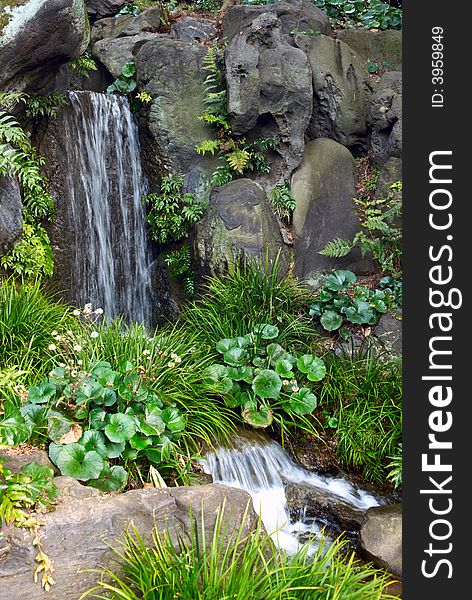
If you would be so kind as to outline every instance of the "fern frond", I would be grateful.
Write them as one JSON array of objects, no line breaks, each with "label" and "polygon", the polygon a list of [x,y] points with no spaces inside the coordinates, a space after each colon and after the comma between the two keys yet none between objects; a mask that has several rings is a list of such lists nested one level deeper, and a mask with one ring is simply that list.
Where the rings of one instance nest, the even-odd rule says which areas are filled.
[{"label": "fern frond", "polygon": [[195,150],[200,154],[204,155],[207,153],[211,153],[213,156],[218,149],[219,151],[220,144],[220,140],[214,140],[208,139],[210,140],[205,140],[199,145],[195,146]]},{"label": "fern frond", "polygon": [[334,258],[340,258],[345,256],[352,250],[353,246],[352,242],[348,240],[341,238],[337,238],[325,245],[325,247],[318,253],[324,256]]},{"label": "fern frond", "polygon": [[232,170],[241,175],[246,167],[247,168],[249,164],[251,156],[249,152],[245,150],[239,149],[226,154],[225,158],[228,164]]}]

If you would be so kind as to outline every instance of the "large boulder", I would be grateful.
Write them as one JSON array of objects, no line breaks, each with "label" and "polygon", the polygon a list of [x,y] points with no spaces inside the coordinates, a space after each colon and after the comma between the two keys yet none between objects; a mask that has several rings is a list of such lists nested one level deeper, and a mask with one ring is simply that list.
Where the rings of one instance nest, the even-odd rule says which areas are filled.
[{"label": "large boulder", "polygon": [[284,0],[274,3],[261,6],[238,5],[230,7],[226,12],[223,19],[223,37],[230,41],[244,31],[246,27],[250,26],[257,17],[263,13],[269,12],[273,13],[280,19],[282,30],[284,34],[289,34],[295,31],[306,31],[310,30],[320,32],[326,35],[331,35],[332,31],[329,19],[326,14],[318,8],[309,0]]},{"label": "large boulder", "polygon": [[245,255],[263,259],[267,251],[273,259],[278,252],[282,252],[282,258],[286,257],[286,248],[283,243],[277,221],[263,191],[254,181],[247,179],[239,179],[217,188],[212,191],[207,212],[203,220],[197,225],[196,244],[198,265],[201,272],[213,275],[220,275],[232,267]]},{"label": "large boulder", "polygon": [[89,40],[89,25],[83,0],[10,0],[0,14],[0,89],[12,89],[45,95],[53,91],[55,78],[60,66],[81,55],[87,47]]},{"label": "large boulder", "polygon": [[396,576],[402,578],[402,511],[401,504],[397,504],[388,506],[374,507],[368,509],[363,523],[360,530],[359,539],[359,547],[366,557],[377,565],[387,570]]},{"label": "large boulder", "polygon": [[261,14],[238,36],[229,45],[225,54],[228,101],[228,110],[233,131],[237,135],[245,135],[257,128],[257,137],[260,137],[259,129],[263,128],[265,137],[274,137],[278,142],[276,150],[284,159],[283,172],[274,174],[277,179],[290,173],[300,163],[304,146],[304,135],[311,118],[312,106],[312,94],[311,73],[306,55],[301,50],[290,45],[282,32],[281,23],[274,12],[266,12]]},{"label": "large boulder", "polygon": [[359,28],[337,30],[336,37],[350,46],[351,49],[365,61],[369,60],[376,64],[380,69],[401,70],[402,64],[402,32],[398,30],[382,30],[374,31],[367,29]]},{"label": "large boulder", "polygon": [[203,66],[207,51],[206,47],[192,41],[175,40],[168,37],[160,36],[158,38],[143,45],[137,55],[137,77],[139,89],[144,90],[152,96],[153,100],[145,118],[141,119],[142,142],[147,168],[152,177],[167,170],[186,175],[186,185],[190,192],[203,193],[207,186],[211,174],[216,167],[215,159],[199,156],[194,147],[207,139],[214,137],[214,130],[198,118],[205,112],[204,104],[205,94],[204,83],[206,76]]},{"label": "large boulder", "polygon": [[339,237],[352,240],[359,229],[359,221],[356,214],[353,198],[356,194],[357,177],[355,160],[347,148],[330,139],[318,139],[307,143],[302,163],[292,176],[291,191],[297,203],[293,216],[295,256],[295,273],[302,278],[308,278],[320,272],[327,271],[333,268],[350,269],[359,273],[372,271],[372,265],[361,257],[359,252],[355,249],[342,259],[329,258],[318,254],[327,243]]},{"label": "large boulder", "polygon": [[373,130],[371,140],[373,159],[377,164],[382,165],[391,157],[402,158],[402,72],[392,71],[384,74],[379,83],[371,102],[370,115]]},{"label": "large boulder", "polygon": [[92,44],[102,39],[109,38],[115,39],[119,37],[132,36],[138,35],[144,32],[148,32],[157,33],[161,24],[162,10],[158,7],[153,7],[144,11],[137,16],[127,15],[121,15],[113,17],[101,19],[95,22],[91,31],[91,40]]},{"label": "large boulder", "polygon": [[86,7],[88,13],[92,19],[100,19],[106,17],[110,17],[114,16],[126,5],[130,3],[129,0],[85,0]]},{"label": "large boulder", "polygon": [[0,459],[3,463],[4,467],[13,472],[18,472],[26,465],[31,462],[34,462],[42,466],[47,466],[54,469],[54,465],[50,460],[47,451],[34,448],[26,448],[19,452],[17,448],[7,447],[0,450]]},{"label": "large boulder", "polygon": [[190,40],[203,41],[209,38],[215,37],[216,33],[216,25],[215,21],[208,19],[203,19],[192,17],[183,17],[172,24],[170,33],[172,38],[183,40]]},{"label": "large boulder", "polygon": [[115,496],[103,496],[65,478],[60,478],[61,500],[55,511],[40,516],[44,524],[40,531],[43,550],[51,560],[54,567],[53,577],[56,582],[49,592],[45,592],[39,583],[34,583],[33,572],[37,565],[35,558],[39,550],[31,544],[35,535],[22,528],[8,527],[3,528],[5,546],[0,564],[0,600],[12,600],[12,590],[15,600],[78,600],[83,592],[92,586],[97,580],[97,575],[83,570],[106,566],[117,570],[116,557],[109,545],[116,547],[123,531],[133,525],[137,528],[145,543],[150,544],[154,524],[160,533],[164,533],[167,526],[172,537],[178,533],[187,537],[191,536],[194,523],[201,523],[203,515],[208,540],[212,536],[218,512],[225,503],[224,522],[228,535],[241,527],[248,504],[248,517],[243,528],[243,536],[255,529],[257,518],[253,510],[249,495],[244,491],[219,485],[135,490]]},{"label": "large boulder", "polygon": [[354,53],[348,45],[343,42],[324,35],[316,36],[296,35],[295,44],[306,53],[312,71],[313,89],[313,115],[307,133],[309,139],[327,137],[335,140],[356,152],[368,149],[369,133],[368,123],[369,111],[369,101],[372,91],[372,84],[364,61]]},{"label": "large boulder", "polygon": [[122,68],[125,64],[136,60],[136,55],[141,48],[145,43],[158,37],[158,34],[150,32],[144,32],[137,35],[113,38],[107,38],[101,39],[93,44],[92,49],[93,56],[101,62],[107,70],[114,78],[118,78],[121,74]]},{"label": "large boulder", "polygon": [[22,231],[22,202],[19,185],[16,179],[9,177],[2,177],[0,174],[0,256],[9,252],[20,238]]}]

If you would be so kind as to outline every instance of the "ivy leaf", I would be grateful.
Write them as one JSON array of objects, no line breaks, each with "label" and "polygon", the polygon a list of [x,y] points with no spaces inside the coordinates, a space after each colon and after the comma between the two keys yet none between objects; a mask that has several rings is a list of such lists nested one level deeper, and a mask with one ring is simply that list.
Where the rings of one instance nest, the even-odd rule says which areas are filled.
[{"label": "ivy leaf", "polygon": [[255,428],[265,428],[269,426],[272,422],[273,418],[273,414],[271,410],[266,406],[262,405],[258,408],[256,404],[251,402],[246,407],[242,412],[243,420]]},{"label": "ivy leaf", "polygon": [[323,282],[323,286],[329,290],[337,292],[338,291],[343,291],[348,289],[350,285],[355,283],[357,279],[356,275],[352,271],[346,270],[335,270],[329,275],[325,278]]},{"label": "ivy leaf", "polygon": [[36,386],[31,387],[28,392],[28,402],[35,404],[40,404],[49,402],[56,392],[56,386],[51,382],[45,381]]},{"label": "ivy leaf", "polygon": [[338,329],[342,324],[343,320],[342,316],[335,312],[336,311],[327,310],[322,313],[320,318],[320,322],[324,328],[328,331],[333,331]]},{"label": "ivy leaf", "polygon": [[273,325],[267,324],[256,324],[253,329],[254,333],[259,335],[265,340],[276,339],[279,335],[279,331],[278,327]]},{"label": "ivy leaf", "polygon": [[105,434],[111,442],[120,443],[127,441],[136,433],[136,424],[134,420],[131,416],[122,413],[112,414],[108,423],[105,427]]},{"label": "ivy leaf", "polygon": [[121,466],[114,466],[110,468],[109,464],[106,462],[98,478],[88,482],[88,485],[98,489],[104,492],[115,492],[124,488],[128,480],[128,472]]},{"label": "ivy leaf", "polygon": [[184,416],[180,412],[177,408],[169,407],[162,411],[162,419],[166,425],[166,428],[173,432],[184,431],[186,424],[186,420]]},{"label": "ivy leaf", "polygon": [[104,434],[100,431],[89,430],[84,433],[79,441],[80,444],[84,447],[86,451],[94,451],[104,458],[108,457],[108,451],[106,443],[106,439]]},{"label": "ivy leaf", "polygon": [[300,415],[311,414],[317,406],[317,397],[313,394],[309,388],[302,388],[297,392],[291,394],[288,400],[284,405],[284,408],[288,411]]},{"label": "ivy leaf", "polygon": [[298,359],[297,364],[298,369],[307,376],[310,381],[320,381],[325,376],[326,372],[326,368],[323,360],[317,357],[310,354],[306,354]]},{"label": "ivy leaf", "polygon": [[62,474],[80,480],[85,481],[98,478],[104,466],[104,462],[102,458],[97,452],[93,451],[87,452],[85,448],[79,443],[75,443],[64,446],[56,458],[56,463]]},{"label": "ivy leaf", "polygon": [[282,387],[282,381],[279,375],[274,371],[270,369],[267,369],[260,371],[253,381],[252,386],[253,391],[261,398],[277,398]]}]

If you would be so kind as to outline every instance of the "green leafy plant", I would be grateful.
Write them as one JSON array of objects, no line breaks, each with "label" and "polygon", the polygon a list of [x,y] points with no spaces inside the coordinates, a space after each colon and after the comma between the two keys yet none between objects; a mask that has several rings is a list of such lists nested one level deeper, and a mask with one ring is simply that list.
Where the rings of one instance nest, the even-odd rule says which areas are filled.
[{"label": "green leafy plant", "polygon": [[132,4],[128,4],[123,7],[117,14],[118,15],[127,15],[138,16],[141,12],[140,8],[133,3]]},{"label": "green leafy plant", "polygon": [[226,599],[247,600],[249,589],[251,600],[309,600],[315,597],[319,600],[339,598],[346,600],[386,600],[393,597],[387,594],[387,574],[368,565],[362,565],[355,560],[354,553],[346,552],[346,540],[339,539],[330,545],[323,539],[312,556],[309,551],[311,539],[292,557],[278,551],[259,519],[254,531],[247,533],[247,511],[240,526],[234,530],[229,530],[224,504],[218,511],[214,528],[210,530],[203,519],[197,521],[190,515],[193,526],[189,538],[178,534],[176,542],[170,531],[160,532],[155,526],[151,545],[145,542],[136,528],[125,533],[124,540],[115,551],[121,574],[108,569],[95,570],[100,576],[99,583],[84,594],[83,598],[110,598],[114,600],[135,600],[152,597],[156,600],[172,600],[176,598],[216,600]]},{"label": "green leafy plant", "polygon": [[[344,331],[340,328],[347,323],[354,325],[375,325],[382,314],[393,308],[397,308],[401,302],[400,282],[389,277],[380,280],[378,289],[370,289],[366,286],[356,285],[357,277],[353,272],[346,270],[335,270],[324,278],[317,294],[316,301],[311,304],[309,312],[310,316],[317,318],[326,331],[338,331],[343,335],[350,335],[349,330]],[[388,287],[394,283],[396,287]]]},{"label": "green leafy plant", "polygon": [[29,95],[25,98],[26,110],[27,115],[31,117],[44,116],[53,118],[57,116],[58,110],[62,107],[68,104],[66,99],[62,94],[55,92],[47,96],[37,95]]},{"label": "green leafy plant", "polygon": [[387,478],[391,481],[394,487],[397,488],[402,485],[402,445],[400,442],[397,447],[396,451],[393,455],[388,457],[392,461],[387,465],[388,473]]},{"label": "green leafy plant", "polygon": [[136,69],[135,64],[132,60],[123,65],[121,73],[119,77],[115,79],[113,83],[107,87],[107,93],[112,93],[116,92],[120,94],[127,94],[132,92],[136,90],[137,85],[135,77],[136,77]]},{"label": "green leafy plant", "polygon": [[201,219],[206,207],[192,194],[183,192],[184,178],[179,175],[169,175],[162,178],[160,185],[161,189],[160,193],[150,193],[142,199],[148,204],[149,210],[146,218],[150,226],[152,238],[162,244],[172,241],[179,241],[188,236],[191,226]]},{"label": "green leafy plant", "polygon": [[24,222],[22,234],[20,241],[16,243],[10,253],[5,255],[0,258],[0,264],[6,269],[15,274],[28,277],[34,277],[38,275],[43,275],[47,277],[51,277],[54,269],[54,260],[49,238],[46,232],[42,226],[38,224],[31,224]]},{"label": "green leafy plant", "polygon": [[330,17],[337,27],[357,27],[387,29],[402,29],[402,11],[396,7],[392,6],[390,2],[383,2],[380,0],[312,0],[315,5],[322,10]]},{"label": "green leafy plant", "polygon": [[252,331],[248,334],[234,338],[220,340],[216,345],[217,352],[221,354],[222,363],[216,363],[208,367],[205,372],[209,382],[215,384],[215,389],[225,395],[226,403],[232,408],[241,407],[243,421],[258,429],[268,427],[272,422],[275,411],[281,410],[289,414],[300,416],[311,414],[317,405],[317,399],[310,386],[311,382],[321,381],[326,371],[323,360],[311,354],[305,354],[298,357],[288,352],[276,341],[279,336],[279,330],[276,326],[264,323],[255,325]]},{"label": "green leafy plant", "polygon": [[288,181],[284,181],[284,182],[274,187],[270,194],[269,198],[270,202],[276,213],[281,219],[288,223],[291,221],[292,214],[296,207],[296,201],[291,193]]},{"label": "green leafy plant", "polygon": [[184,245],[180,249],[169,252],[164,260],[167,265],[172,276],[182,281],[183,286],[185,291],[188,296],[193,296],[195,293],[195,274],[192,268],[190,249],[188,245]]},{"label": "green leafy plant", "polygon": [[79,57],[73,60],[69,63],[69,67],[72,72],[79,73],[87,78],[89,76],[91,71],[97,71],[98,68],[96,63],[91,54],[87,51]]},{"label": "green leafy plant", "polygon": [[[402,231],[399,222],[402,212],[401,200],[393,194],[386,199],[359,198],[354,200],[356,205],[361,227],[360,231],[355,235],[352,241],[341,238],[337,238],[325,246],[319,254],[334,258],[340,258],[347,255],[357,245],[364,257],[369,252],[378,263],[382,273],[390,273],[397,276],[401,273]],[[397,182],[391,186],[392,191],[397,191],[401,189],[401,182]]]}]

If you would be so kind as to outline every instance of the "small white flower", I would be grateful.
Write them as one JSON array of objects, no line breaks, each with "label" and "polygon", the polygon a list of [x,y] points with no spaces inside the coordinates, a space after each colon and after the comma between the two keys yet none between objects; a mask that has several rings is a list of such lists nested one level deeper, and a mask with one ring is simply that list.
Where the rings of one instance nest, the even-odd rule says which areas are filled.
[{"label": "small white flower", "polygon": [[181,357],[177,355],[174,359],[177,364],[182,362],[182,358]]},{"label": "small white flower", "polygon": [[289,381],[287,380],[283,380],[283,384],[284,386],[288,386],[289,385]]},{"label": "small white flower", "polygon": [[94,312],[94,314],[99,315],[103,314],[103,309],[101,308],[97,308]]},{"label": "small white flower", "polygon": [[294,387],[293,385],[292,391],[295,392],[295,393],[299,391],[299,387],[295,385]]},{"label": "small white flower", "polygon": [[51,336],[54,337],[58,336],[59,335],[58,331],[55,330],[51,332]]},{"label": "small white flower", "polygon": [[81,359],[77,361],[78,366],[82,366],[83,362]]},{"label": "small white flower", "polygon": [[145,356],[149,355],[151,353],[150,350],[146,349],[144,350],[143,350],[142,354]]},{"label": "small white flower", "polygon": [[80,311],[78,309],[74,309],[72,313],[75,316],[80,316]]},{"label": "small white flower", "polygon": [[73,377],[77,377],[77,372],[76,370],[72,370],[71,372],[71,376]]},{"label": "small white flower", "polygon": [[74,351],[79,352],[82,350],[82,346],[78,345],[80,344],[75,344],[73,347]]},{"label": "small white flower", "polygon": [[96,331],[92,331],[90,334],[90,337],[93,339],[97,338],[99,335],[100,334]]},{"label": "small white flower", "polygon": [[175,367],[175,363],[171,361],[170,361],[167,366],[170,368],[171,368]]},{"label": "small white flower", "polygon": [[89,310],[89,312],[92,308],[92,304],[90,303],[88,303],[84,305],[84,309]]},{"label": "small white flower", "polygon": [[65,363],[59,363],[59,367],[61,368],[65,368],[66,367]]},{"label": "small white flower", "polygon": [[48,346],[48,350],[51,351],[55,351],[57,348],[55,344],[51,344]]}]

